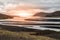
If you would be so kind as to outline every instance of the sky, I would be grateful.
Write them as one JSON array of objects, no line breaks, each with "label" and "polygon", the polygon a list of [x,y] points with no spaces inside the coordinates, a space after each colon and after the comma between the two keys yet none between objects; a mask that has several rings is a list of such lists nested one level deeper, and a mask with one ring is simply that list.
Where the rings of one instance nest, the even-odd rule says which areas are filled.
[{"label": "sky", "polygon": [[60,0],[1,0],[3,1],[0,0],[0,9],[4,9],[4,8],[6,5],[11,3],[12,4],[16,4],[21,3],[26,4],[24,3],[28,4],[31,4],[37,6],[36,8],[44,10],[48,12],[51,12],[60,10]]}]

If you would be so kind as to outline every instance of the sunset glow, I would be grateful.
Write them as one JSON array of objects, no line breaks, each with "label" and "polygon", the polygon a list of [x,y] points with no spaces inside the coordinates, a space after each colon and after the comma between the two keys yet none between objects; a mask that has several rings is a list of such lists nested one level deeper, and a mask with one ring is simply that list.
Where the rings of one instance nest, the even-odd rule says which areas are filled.
[{"label": "sunset glow", "polygon": [[10,10],[7,10],[6,14],[8,15],[15,16],[19,16],[20,18],[24,18],[25,19],[30,18],[38,12],[40,12],[40,10],[38,9],[14,9]]},{"label": "sunset glow", "polygon": [[28,18],[34,15],[34,14],[27,11],[17,11],[15,15],[19,16],[23,18]]},{"label": "sunset glow", "polygon": [[[28,6],[30,5],[24,5],[23,7],[23,3],[22,5],[17,5],[14,7],[13,8],[13,4],[11,8],[10,7],[6,7],[8,8],[4,10],[6,10],[5,14],[11,16],[15,16],[14,18],[15,20],[15,17],[18,17],[20,20],[20,18],[25,19],[31,18],[32,16],[39,12],[43,11],[44,10],[36,9],[35,10],[35,6],[30,6],[32,5]],[[17,19],[18,18],[16,18],[16,19]]]}]

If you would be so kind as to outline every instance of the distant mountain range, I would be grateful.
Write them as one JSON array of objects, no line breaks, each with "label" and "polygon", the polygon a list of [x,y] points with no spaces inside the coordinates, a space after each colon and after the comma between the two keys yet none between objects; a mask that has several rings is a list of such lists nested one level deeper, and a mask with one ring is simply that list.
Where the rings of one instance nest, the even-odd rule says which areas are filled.
[{"label": "distant mountain range", "polygon": [[[52,13],[48,13],[40,12],[35,14],[34,16],[38,16],[45,17],[60,17],[60,11],[57,11]],[[2,19],[13,18],[15,16],[10,16],[3,14],[0,13],[0,19]]]}]

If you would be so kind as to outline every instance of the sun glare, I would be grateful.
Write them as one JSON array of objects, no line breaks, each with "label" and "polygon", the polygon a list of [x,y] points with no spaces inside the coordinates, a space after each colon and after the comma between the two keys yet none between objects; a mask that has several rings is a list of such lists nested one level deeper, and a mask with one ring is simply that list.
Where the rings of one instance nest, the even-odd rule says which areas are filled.
[{"label": "sun glare", "polygon": [[19,16],[23,18],[28,18],[32,16],[33,14],[27,11],[17,11],[15,15]]}]

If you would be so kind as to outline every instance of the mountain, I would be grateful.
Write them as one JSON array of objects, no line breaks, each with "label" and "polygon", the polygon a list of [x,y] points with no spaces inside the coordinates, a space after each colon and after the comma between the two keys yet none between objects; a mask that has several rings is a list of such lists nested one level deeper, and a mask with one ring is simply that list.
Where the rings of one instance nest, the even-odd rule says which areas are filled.
[{"label": "mountain", "polygon": [[47,17],[60,17],[60,11],[56,11],[56,12],[51,13],[46,16]]},{"label": "mountain", "polygon": [[43,17],[49,14],[42,12],[38,12],[40,13],[37,13],[33,16],[38,16]]},{"label": "mountain", "polygon": [[[37,16],[40,17],[44,17],[49,14],[42,12],[38,12],[40,13],[35,13],[37,14],[33,15],[33,17]],[[40,20],[45,21],[39,18],[35,19],[37,18],[30,18],[32,19],[27,19],[25,20],[36,21],[42,21]]]},{"label": "mountain", "polygon": [[60,11],[56,11],[52,13],[48,13],[40,12],[35,14],[34,16],[37,16],[46,17],[44,16],[49,17],[60,17]]},{"label": "mountain", "polygon": [[3,14],[0,13],[0,19],[5,19],[12,18],[12,16],[10,16]]},{"label": "mountain", "polygon": [[[60,11],[57,11],[52,13],[48,13],[40,12],[35,14],[34,16],[43,17],[60,17]],[[29,19],[27,20],[39,21],[41,20],[41,19]],[[48,19],[46,21],[60,21],[60,20],[56,20],[58,19],[54,20],[56,19],[52,20]],[[43,20],[41,21],[45,21],[45,18],[44,20],[42,19]]]}]

